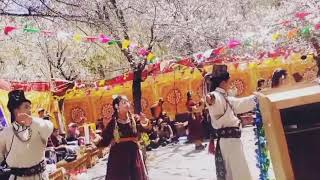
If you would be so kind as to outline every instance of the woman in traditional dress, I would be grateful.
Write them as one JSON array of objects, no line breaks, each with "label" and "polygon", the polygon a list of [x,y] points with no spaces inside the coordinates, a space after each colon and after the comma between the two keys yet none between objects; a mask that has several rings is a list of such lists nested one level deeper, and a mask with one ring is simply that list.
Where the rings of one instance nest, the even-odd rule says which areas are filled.
[{"label": "woman in traditional dress", "polygon": [[11,173],[10,180],[49,180],[48,174],[46,170],[45,157],[45,149],[47,145],[47,141],[53,130],[53,126],[52,122],[31,116],[31,101],[25,98],[24,92],[21,90],[13,90],[9,94],[8,108],[11,114],[11,126],[4,128],[0,133],[0,162],[4,160],[4,164],[7,164],[11,169]]},{"label": "woman in traditional dress", "polygon": [[[123,96],[116,96],[113,101],[113,105],[114,113],[110,122],[107,126],[102,133],[102,140],[99,144],[99,146],[107,146],[111,145],[107,167],[107,171],[106,180],[147,180],[148,178],[144,162],[143,157],[139,149],[138,140],[138,135],[139,129],[137,126],[136,120],[133,117],[130,112],[130,104],[127,98]],[[144,116],[140,117],[140,121],[141,127],[145,127],[146,124],[148,124],[148,120]]]},{"label": "woman in traditional dress", "polygon": [[189,112],[188,117],[188,122],[189,138],[195,145],[195,149],[197,150],[201,150],[205,149],[205,147],[202,143],[204,136],[204,132],[202,123],[203,119],[202,113],[199,104],[200,106],[200,103],[196,103],[192,98],[192,93],[190,90],[187,94],[187,100],[186,104],[188,112]]}]

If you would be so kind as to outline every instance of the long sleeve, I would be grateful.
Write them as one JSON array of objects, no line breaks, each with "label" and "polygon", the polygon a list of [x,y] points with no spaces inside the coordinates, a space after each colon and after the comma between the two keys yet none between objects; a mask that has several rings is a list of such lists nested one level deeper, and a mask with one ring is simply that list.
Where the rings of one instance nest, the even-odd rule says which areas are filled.
[{"label": "long sleeve", "polygon": [[167,129],[168,128],[170,138],[174,137],[173,136],[173,132],[172,128],[168,125]]},{"label": "long sleeve", "polygon": [[256,105],[255,100],[255,96],[253,95],[250,96],[241,98],[232,97],[228,97],[228,99],[230,102],[236,114],[240,114],[248,112],[254,110],[254,109]]},{"label": "long sleeve", "polygon": [[113,138],[113,134],[115,123],[114,119],[113,121],[112,119],[107,126],[102,132],[102,140],[96,145],[99,147],[105,147],[109,146]]},{"label": "long sleeve", "polygon": [[47,140],[50,136],[52,134],[53,130],[54,127],[52,122],[50,121],[37,118],[33,118],[31,126],[32,131],[35,132],[39,132],[41,139],[47,141]]},{"label": "long sleeve", "polygon": [[0,161],[1,163],[4,159],[6,151],[6,142],[4,136],[5,138],[5,134],[2,132],[4,131],[0,132],[0,138],[1,136],[0,141]]},{"label": "long sleeve", "polygon": [[144,132],[149,131],[152,129],[152,125],[150,120],[148,119],[147,118],[147,123],[145,124],[141,123],[141,121],[137,121],[136,123],[138,124],[136,124],[138,132],[140,133]]}]

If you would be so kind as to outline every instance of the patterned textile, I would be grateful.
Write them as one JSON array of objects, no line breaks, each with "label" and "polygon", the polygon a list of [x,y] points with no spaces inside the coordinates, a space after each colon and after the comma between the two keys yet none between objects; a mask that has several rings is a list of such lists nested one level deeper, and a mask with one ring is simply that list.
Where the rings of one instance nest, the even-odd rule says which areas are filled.
[{"label": "patterned textile", "polygon": [[217,140],[218,138],[217,143],[215,155],[216,172],[217,178],[219,180],[225,180],[226,174],[226,169],[223,158],[222,153],[220,147],[220,138],[240,138],[241,136],[241,132],[240,128],[236,127],[228,127],[226,128],[222,128],[217,130],[216,134]]},{"label": "patterned textile", "polygon": [[40,163],[32,167],[28,168],[11,168],[12,173],[13,175],[23,177],[28,176],[32,176],[34,175],[43,173],[45,170],[46,165],[44,161],[41,161]]}]

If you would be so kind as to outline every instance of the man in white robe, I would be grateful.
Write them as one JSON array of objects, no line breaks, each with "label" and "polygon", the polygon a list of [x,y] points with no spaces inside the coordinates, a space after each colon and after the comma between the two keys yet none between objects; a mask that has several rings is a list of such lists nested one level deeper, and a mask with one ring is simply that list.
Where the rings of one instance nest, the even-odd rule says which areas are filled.
[{"label": "man in white robe", "polygon": [[9,93],[9,97],[8,108],[11,114],[12,125],[3,129],[0,133],[0,162],[5,160],[7,165],[11,168],[13,173],[10,177],[10,180],[45,180],[49,179],[48,175],[45,170],[45,150],[48,138],[51,134],[53,130],[53,126],[52,122],[43,120],[39,118],[31,117],[31,102],[25,98],[24,91],[16,90]]},{"label": "man in white robe", "polygon": [[[252,179],[245,156],[243,150],[243,146],[240,138],[241,134],[240,125],[240,119],[235,115],[251,111],[255,108],[255,97],[251,96],[242,98],[237,98],[228,96],[226,92],[228,86],[229,74],[228,72],[224,72],[219,74],[212,78],[213,84],[215,90],[209,93],[206,97],[206,102],[209,112],[211,119],[211,124],[217,131],[222,130],[220,134],[222,134],[217,145],[217,150],[219,146],[219,151],[220,152],[216,152],[216,161],[217,173],[218,180],[250,180]],[[229,132],[235,130],[237,131],[235,133],[239,136],[232,137],[232,133],[228,136],[223,137],[224,133]],[[217,158],[219,154],[222,155],[223,160]],[[218,163],[219,159],[222,165]]]}]

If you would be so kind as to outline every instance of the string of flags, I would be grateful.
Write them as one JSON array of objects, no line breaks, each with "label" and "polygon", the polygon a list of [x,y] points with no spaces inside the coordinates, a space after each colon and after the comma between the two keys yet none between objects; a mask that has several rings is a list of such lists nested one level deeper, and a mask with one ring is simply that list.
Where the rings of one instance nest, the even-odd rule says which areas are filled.
[{"label": "string of flags", "polygon": [[[279,25],[286,27],[286,30],[278,31],[272,34],[271,37],[272,42],[274,43],[276,48],[270,51],[261,51],[256,53],[258,54],[250,58],[255,59],[272,58],[274,59],[278,57],[283,56],[286,60],[290,55],[290,54],[299,52],[301,49],[294,47],[287,46],[283,46],[284,42],[288,42],[289,44],[294,40],[299,38],[303,38],[308,39],[313,35],[320,32],[320,22],[314,23],[308,22],[307,17],[313,13],[307,12],[296,12],[294,15],[294,19],[290,20],[283,20]],[[217,56],[225,54],[228,49],[234,49],[240,46],[251,46],[255,43],[252,40],[248,39],[246,41],[242,42],[236,39],[231,39],[226,43],[215,49],[210,49],[203,52],[200,52],[193,55],[194,59],[199,62],[203,62],[205,59],[219,57]],[[240,57],[228,58],[232,60],[239,61]],[[298,25],[301,21],[302,27]],[[296,24],[293,22],[297,22]]]},{"label": "string of flags", "polygon": [[124,49],[137,52],[137,56],[143,57],[147,59],[149,64],[155,63],[156,57],[153,52],[150,51],[133,43],[129,40],[128,39],[120,40],[116,40],[111,37],[101,33],[101,34],[95,36],[91,36],[81,35],[80,33],[76,33],[60,31],[56,32],[47,30],[42,30],[30,26],[26,26],[22,28],[14,26],[6,26],[3,28],[3,32],[5,36],[10,36],[13,32],[17,30],[21,30],[25,33],[39,33],[43,36],[48,38],[51,37],[55,37],[60,40],[64,41],[70,39],[78,43],[82,42],[91,43],[99,43],[111,45],[116,45],[120,44],[120,48]]},{"label": "string of flags", "polygon": [[[21,30],[26,33],[36,33],[40,34],[45,37],[55,37],[61,40],[66,40],[71,39],[78,43],[82,42],[91,43],[99,43],[111,45],[119,45],[122,49],[126,49],[132,52],[135,52],[139,57],[143,57],[147,59],[148,64],[153,64],[157,62],[156,59],[157,59],[154,53],[148,50],[133,43],[129,39],[119,40],[113,39],[111,34],[110,36],[102,34],[91,36],[83,35],[79,33],[66,32],[60,31],[56,32],[47,30],[43,30],[29,26],[20,27],[12,26],[3,26],[3,32],[5,36],[10,36],[13,32],[17,30]],[[271,35],[271,38],[274,43],[280,43],[286,40],[290,41],[296,38],[301,37],[307,38],[311,36],[313,32],[320,31],[320,22],[313,25],[309,23],[309,25],[304,25],[307,23],[303,23],[304,27],[300,28],[293,25],[293,21],[298,21],[307,22],[307,17],[313,13],[307,12],[295,12],[293,20],[283,20],[280,24],[290,30],[283,32],[277,32]],[[231,50],[243,46],[243,47],[250,46],[255,43],[252,40],[248,39],[242,42],[237,39],[230,39],[230,40],[216,48],[193,54],[191,58],[200,63],[205,61],[210,58],[217,58],[228,53],[230,49]],[[280,46],[274,50],[270,51],[263,51],[259,52],[251,57],[252,59],[257,58],[257,59],[270,58],[276,58],[283,55],[286,59],[292,52],[298,52],[293,48],[285,48]],[[240,57],[234,57],[226,58],[222,60],[227,62],[234,61],[239,61]],[[183,59],[188,58],[175,57],[177,62]]]}]

